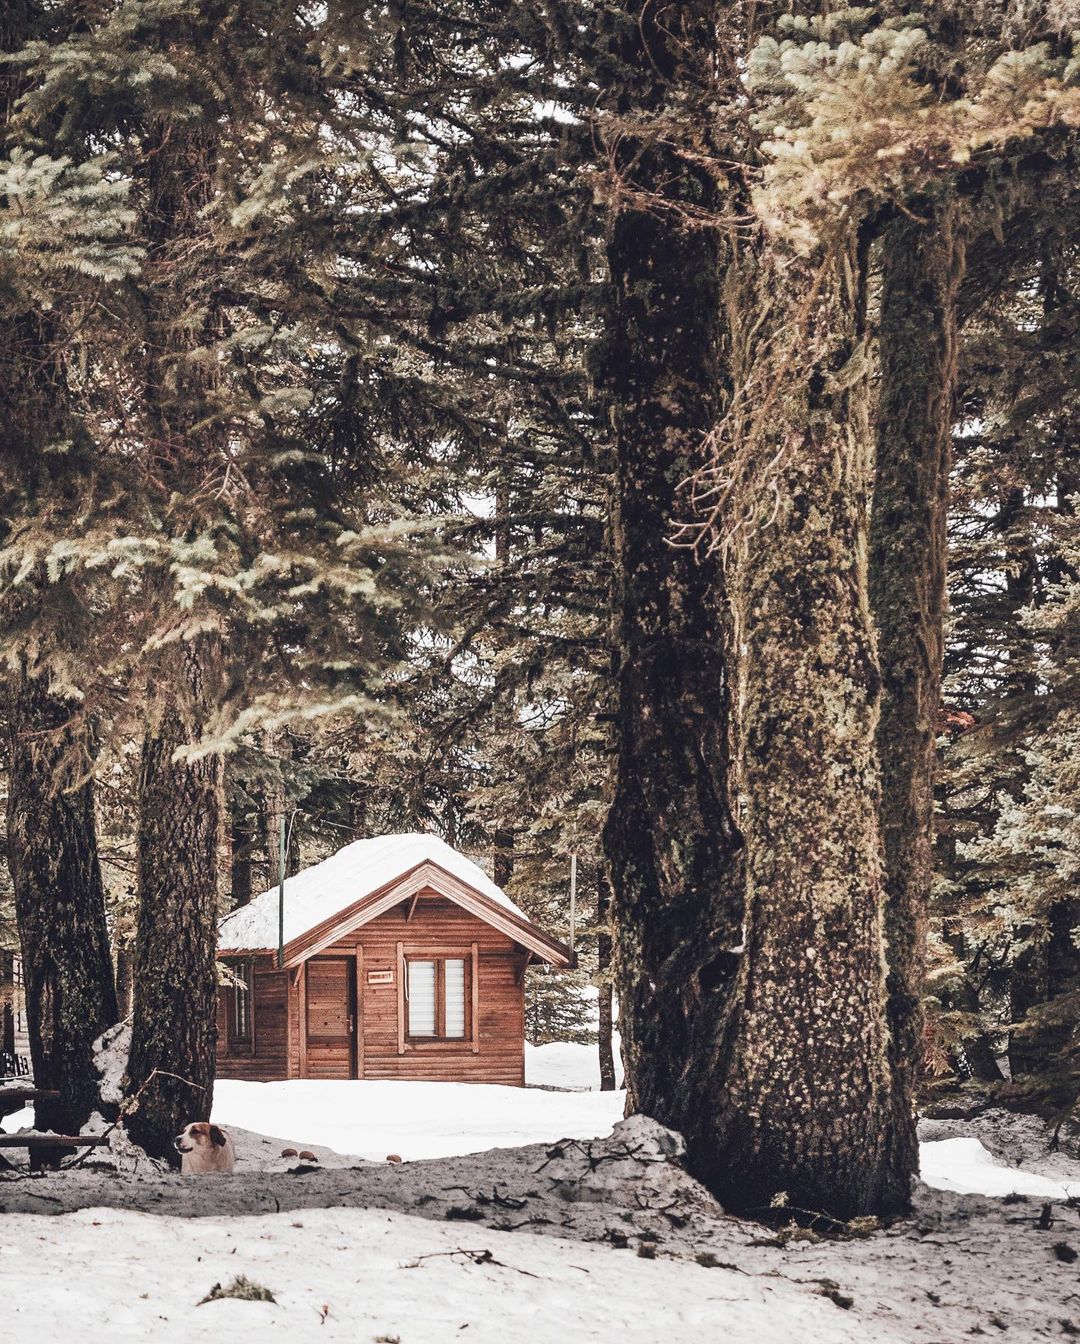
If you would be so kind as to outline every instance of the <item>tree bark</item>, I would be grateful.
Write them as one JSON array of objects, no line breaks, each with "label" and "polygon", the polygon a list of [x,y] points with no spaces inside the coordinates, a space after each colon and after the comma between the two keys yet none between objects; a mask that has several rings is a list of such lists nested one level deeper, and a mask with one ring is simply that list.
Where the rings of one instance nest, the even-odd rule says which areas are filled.
[{"label": "tree bark", "polygon": [[598,875],[597,913],[597,957],[599,981],[599,1005],[598,1046],[600,1085],[601,1091],[613,1091],[616,1087],[616,1078],[613,1048],[613,985],[611,975],[613,942],[611,930],[611,890],[606,871],[601,860]]},{"label": "tree bark", "polygon": [[90,1050],[94,1039],[118,1019],[95,826],[90,733],[79,705],[49,693],[46,674],[32,676],[24,662],[13,681],[9,698],[9,769],[7,857],[13,882],[22,953],[27,1020],[35,1087],[59,1090],[59,1099],[35,1102],[35,1120],[38,1128],[76,1134],[99,1104],[98,1081]]},{"label": "tree bark", "polygon": [[115,968],[118,1017],[121,1021],[130,1016],[133,1008],[134,986],[134,951],[130,943],[120,943],[116,949]]},{"label": "tree bark", "polygon": [[[125,1092],[140,1099],[127,1124],[133,1139],[151,1154],[179,1164],[172,1140],[184,1123],[209,1119],[214,1075],[216,1027],[215,956],[226,807],[222,756],[190,753],[198,747],[223,695],[222,647],[217,610],[208,602],[197,633],[183,632],[184,617],[173,606],[169,575],[164,575],[158,595],[160,623],[174,635],[150,667],[146,724],[139,781],[138,866],[139,897],[132,1043]],[[157,127],[144,148],[144,230],[148,245],[142,284],[146,315],[143,405],[155,448],[161,532],[189,542],[200,530],[220,523],[219,507],[204,486],[220,472],[226,455],[221,429],[206,428],[217,364],[190,356],[220,339],[220,320],[206,275],[208,221],[203,212],[213,195],[218,143],[212,115],[198,121]],[[210,29],[199,19],[189,40],[206,41]],[[201,286],[206,303],[191,306]]]},{"label": "tree bark", "polygon": [[[692,1171],[719,1178],[712,1156],[725,1079],[715,1066],[742,944],[741,841],[729,807],[724,586],[719,561],[669,544],[686,506],[679,488],[701,457],[702,440],[715,421],[726,378],[720,280],[726,247],[717,227],[686,225],[683,212],[719,210],[718,189],[696,160],[684,159],[662,142],[623,135],[614,151],[630,201],[611,222],[607,241],[610,293],[606,330],[593,364],[598,388],[609,404],[616,449],[612,527],[615,586],[616,757],[614,791],[603,835],[616,916],[618,997],[629,1111],[639,1110],[684,1133]],[[683,109],[710,86],[716,42],[715,11],[711,4],[681,3],[662,8],[630,5],[617,49],[622,68],[634,70],[645,87],[628,86],[629,111],[655,110],[669,98]]]},{"label": "tree bark", "polygon": [[865,256],[858,240],[849,237],[829,253],[791,262],[784,273],[785,300],[772,344],[784,362],[769,374],[774,402],[764,416],[749,523],[738,564],[738,631],[742,655],[740,713],[742,825],[746,843],[746,948],[718,1142],[704,1176],[728,1208],[763,1212],[776,1203],[842,1218],[902,1210],[909,1204],[911,1169],[894,1139],[886,1012],[883,863],[876,742],[880,680],[868,600],[867,527],[873,456],[864,332]]},{"label": "tree bark", "polygon": [[[83,594],[72,600],[66,581],[50,584],[43,573],[5,594],[2,614],[10,651],[21,643],[24,653],[7,679],[8,756],[7,853],[22,951],[28,1034],[36,1086],[61,1092],[58,1100],[35,1103],[37,1126],[76,1134],[100,1102],[91,1049],[94,1039],[116,1021],[117,1010],[94,813],[94,741],[84,702],[50,691],[50,674],[57,666],[67,675],[85,661],[79,622],[88,605]],[[88,510],[87,485],[100,466],[72,409],[64,364],[71,337],[59,312],[27,301],[23,311],[8,308],[0,339],[0,541],[33,529],[50,536],[75,510],[83,517]],[[0,51],[12,53],[36,36],[47,16],[40,5],[15,0],[0,12]],[[0,153],[9,153],[15,144],[8,118],[25,86],[19,66],[0,66]],[[38,1151],[34,1164],[50,1164],[60,1157],[59,1151]],[[66,454],[44,451],[50,441],[70,443]]]},{"label": "tree bark", "polygon": [[223,763],[219,754],[177,759],[177,753],[198,744],[217,688],[213,679],[219,650],[212,635],[173,646],[161,661],[144,741],[139,785],[138,860],[139,910],[137,937],[133,1032],[126,1091],[129,1096],[146,1087],[126,1125],[132,1138],[152,1155],[178,1163],[172,1139],[187,1122],[209,1119],[213,1090],[216,1032],[216,935],[219,912],[219,869],[224,820]]},{"label": "tree bark", "polygon": [[250,903],[254,893],[252,853],[255,842],[254,828],[244,801],[237,801],[230,809],[230,906],[234,909]]},{"label": "tree bark", "polygon": [[904,218],[893,224],[883,239],[880,319],[877,457],[871,524],[870,596],[877,629],[883,689],[876,741],[881,767],[881,819],[885,866],[885,923],[893,1110],[890,1134],[898,1169],[918,1170],[913,1100],[923,1034],[922,1002],[929,895],[933,869],[935,737],[941,690],[949,480],[957,358],[956,305],[964,268],[964,245],[956,202],[946,202],[925,222]]}]

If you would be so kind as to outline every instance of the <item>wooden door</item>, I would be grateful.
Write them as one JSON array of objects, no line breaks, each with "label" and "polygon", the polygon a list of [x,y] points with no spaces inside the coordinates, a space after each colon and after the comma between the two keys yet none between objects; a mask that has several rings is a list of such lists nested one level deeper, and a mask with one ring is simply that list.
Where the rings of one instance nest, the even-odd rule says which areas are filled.
[{"label": "wooden door", "polygon": [[356,1006],[355,959],[348,957],[316,957],[306,963],[306,1077],[322,1079],[348,1079],[356,1077]]}]

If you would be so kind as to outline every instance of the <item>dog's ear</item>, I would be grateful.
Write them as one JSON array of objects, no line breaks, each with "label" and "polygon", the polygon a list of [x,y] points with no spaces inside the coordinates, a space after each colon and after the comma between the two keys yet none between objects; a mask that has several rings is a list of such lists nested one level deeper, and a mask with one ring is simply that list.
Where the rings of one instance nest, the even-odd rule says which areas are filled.
[{"label": "dog's ear", "polygon": [[225,1146],[226,1142],[226,1137],[223,1131],[217,1126],[212,1124],[209,1128],[210,1137],[213,1143],[218,1146]]}]

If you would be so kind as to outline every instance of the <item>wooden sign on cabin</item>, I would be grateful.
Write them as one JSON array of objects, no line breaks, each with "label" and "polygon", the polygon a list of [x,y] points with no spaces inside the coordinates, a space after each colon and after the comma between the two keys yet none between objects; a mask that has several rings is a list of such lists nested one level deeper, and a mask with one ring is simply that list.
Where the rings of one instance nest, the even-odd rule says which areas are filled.
[{"label": "wooden sign on cabin", "polygon": [[375,985],[392,986],[394,983],[394,974],[392,970],[369,970],[367,976],[367,981],[369,985]]}]

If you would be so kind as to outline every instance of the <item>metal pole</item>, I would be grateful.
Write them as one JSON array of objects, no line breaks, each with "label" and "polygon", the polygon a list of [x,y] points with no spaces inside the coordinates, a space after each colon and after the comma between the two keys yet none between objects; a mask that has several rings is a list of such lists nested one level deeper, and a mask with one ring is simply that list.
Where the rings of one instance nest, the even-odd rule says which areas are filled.
[{"label": "metal pole", "polygon": [[576,964],[575,944],[576,926],[576,899],[577,877],[577,855],[575,851],[571,855],[570,898],[570,923],[569,940],[571,956],[571,966]]},{"label": "metal pole", "polygon": [[286,819],[283,811],[279,819],[279,895],[277,968],[281,970],[284,966],[284,897],[286,866],[287,841],[286,834]]}]

